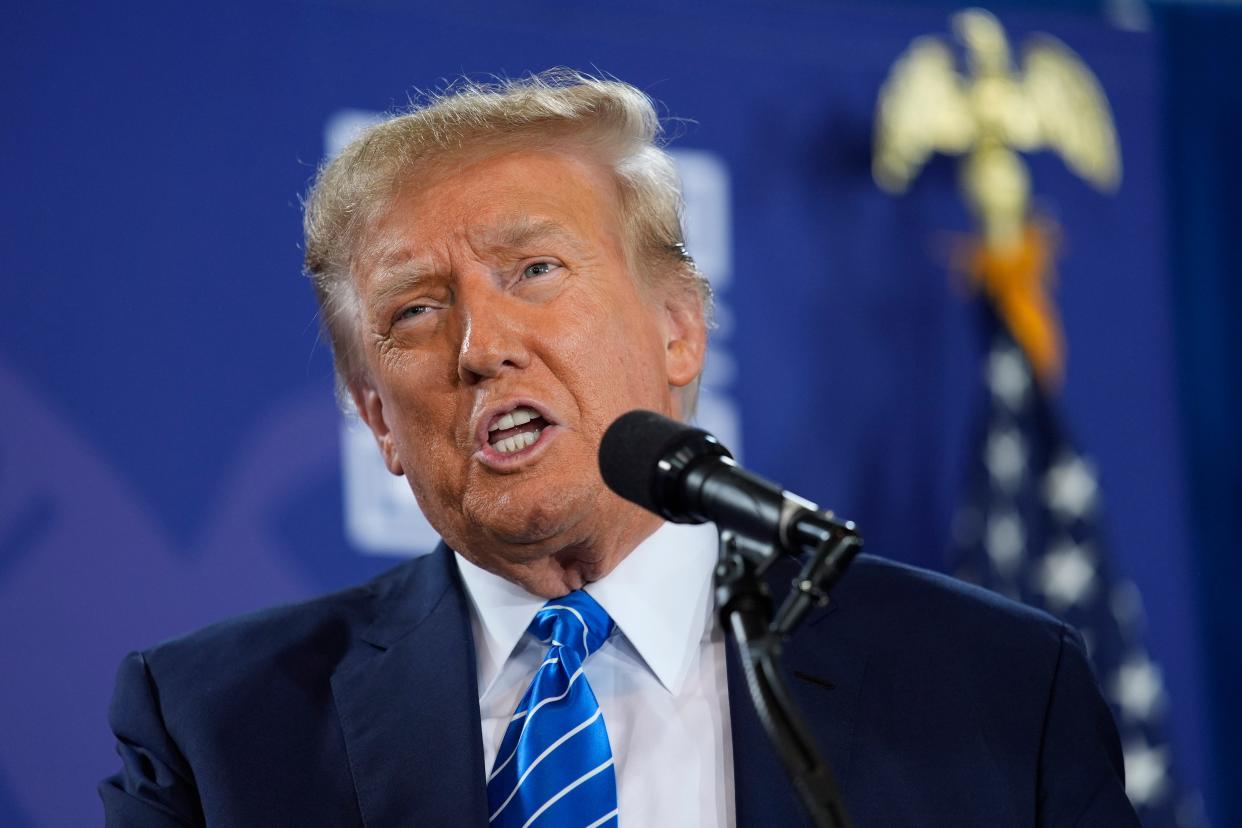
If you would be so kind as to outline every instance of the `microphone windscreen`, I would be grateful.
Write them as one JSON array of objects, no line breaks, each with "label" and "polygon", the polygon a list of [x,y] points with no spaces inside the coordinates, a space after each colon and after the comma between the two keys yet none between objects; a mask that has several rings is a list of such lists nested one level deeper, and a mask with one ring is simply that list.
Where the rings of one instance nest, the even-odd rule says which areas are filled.
[{"label": "microphone windscreen", "polygon": [[599,454],[600,472],[606,484],[621,497],[658,514],[662,513],[662,506],[656,502],[655,485],[658,461],[675,450],[678,445],[697,430],[652,411],[634,410],[619,417],[607,430],[602,438]]}]

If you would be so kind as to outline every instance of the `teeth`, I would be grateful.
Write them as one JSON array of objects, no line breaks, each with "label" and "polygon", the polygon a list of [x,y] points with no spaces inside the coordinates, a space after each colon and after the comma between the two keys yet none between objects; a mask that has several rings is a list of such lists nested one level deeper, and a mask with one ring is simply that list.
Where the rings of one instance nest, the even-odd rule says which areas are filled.
[{"label": "teeth", "polygon": [[537,411],[527,407],[519,407],[501,417],[489,427],[489,432],[498,430],[502,430],[518,426],[523,425],[540,416]]},{"label": "teeth", "polygon": [[525,448],[535,443],[538,439],[540,433],[539,429],[534,431],[525,432],[497,441],[492,447],[500,453],[511,453]]}]

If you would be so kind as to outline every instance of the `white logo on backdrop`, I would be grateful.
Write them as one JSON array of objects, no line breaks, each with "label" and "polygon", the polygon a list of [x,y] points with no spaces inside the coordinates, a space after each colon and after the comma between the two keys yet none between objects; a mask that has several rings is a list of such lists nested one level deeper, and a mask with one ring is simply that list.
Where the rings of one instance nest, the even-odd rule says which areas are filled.
[{"label": "white logo on backdrop", "polygon": [[[700,392],[697,423],[718,436],[740,459],[741,437],[739,410],[733,391],[737,370],[731,347],[733,316],[728,294],[732,276],[731,188],[728,169],[717,154],[701,150],[670,150],[683,182],[687,247],[716,290],[716,318]],[[406,556],[431,552],[439,538],[420,511],[404,479],[392,476],[385,468],[369,431],[354,415],[344,415],[340,428],[346,537],[361,553]],[[336,155],[351,139],[383,117],[377,112],[347,109],[330,116],[325,127],[325,148],[328,158]]]}]

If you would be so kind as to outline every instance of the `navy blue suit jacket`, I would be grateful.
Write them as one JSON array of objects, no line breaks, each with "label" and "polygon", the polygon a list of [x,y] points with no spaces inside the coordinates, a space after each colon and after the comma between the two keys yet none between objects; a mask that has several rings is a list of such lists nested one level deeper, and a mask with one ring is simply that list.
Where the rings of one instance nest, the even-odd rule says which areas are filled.
[{"label": "navy blue suit jacket", "polygon": [[[110,718],[124,767],[99,785],[109,825],[485,826],[487,813],[474,651],[465,595],[451,552],[444,548],[406,563],[364,585],[312,601],[231,620],[127,658],[120,668]],[[784,660],[796,701],[839,780],[847,809],[858,826],[1138,825],[1124,794],[1118,737],[1075,632],[1052,618],[944,577],[862,555],[835,591],[830,606],[811,616],[786,647]],[[738,825],[804,825],[798,803],[753,712],[731,645],[728,670]]]}]

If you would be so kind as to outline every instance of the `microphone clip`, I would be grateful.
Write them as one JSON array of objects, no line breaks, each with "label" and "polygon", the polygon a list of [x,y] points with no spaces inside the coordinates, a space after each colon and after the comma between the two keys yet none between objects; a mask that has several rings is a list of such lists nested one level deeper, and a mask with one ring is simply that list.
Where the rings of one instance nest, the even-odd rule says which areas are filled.
[{"label": "microphone clip", "polygon": [[791,554],[803,556],[804,563],[800,573],[792,582],[790,590],[770,626],[770,631],[781,638],[787,638],[804,619],[811,610],[828,604],[830,590],[838,582],[862,547],[862,540],[853,521],[838,521],[830,511],[806,510],[794,519],[792,535],[797,538],[798,548],[785,550]]}]

